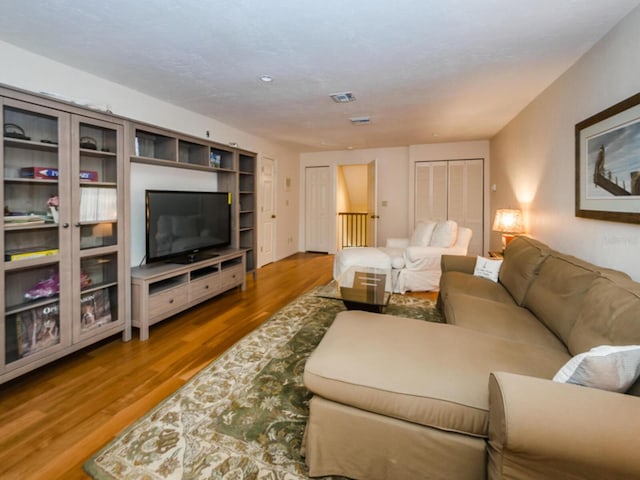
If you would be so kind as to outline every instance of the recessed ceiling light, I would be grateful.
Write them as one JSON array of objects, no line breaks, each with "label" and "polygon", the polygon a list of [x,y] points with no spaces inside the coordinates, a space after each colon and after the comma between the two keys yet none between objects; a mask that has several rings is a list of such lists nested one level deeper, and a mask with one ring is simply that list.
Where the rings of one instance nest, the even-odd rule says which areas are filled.
[{"label": "recessed ceiling light", "polygon": [[262,75],[258,78],[263,82],[268,83],[273,82],[273,80],[274,80],[272,76],[268,75],[264,74],[266,75]]}]

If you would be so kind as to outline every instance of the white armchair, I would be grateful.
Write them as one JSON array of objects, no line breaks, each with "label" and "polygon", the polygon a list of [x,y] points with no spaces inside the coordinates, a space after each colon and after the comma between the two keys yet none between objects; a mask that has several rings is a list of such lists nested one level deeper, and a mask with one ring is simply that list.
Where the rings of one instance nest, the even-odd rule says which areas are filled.
[{"label": "white armchair", "polygon": [[391,263],[395,279],[395,291],[401,293],[408,291],[429,291],[438,290],[441,273],[441,256],[445,254],[450,255],[466,255],[472,234],[471,228],[459,227],[453,220],[443,222],[422,222],[417,224],[411,238],[389,238],[385,247],[381,248],[391,259]]}]

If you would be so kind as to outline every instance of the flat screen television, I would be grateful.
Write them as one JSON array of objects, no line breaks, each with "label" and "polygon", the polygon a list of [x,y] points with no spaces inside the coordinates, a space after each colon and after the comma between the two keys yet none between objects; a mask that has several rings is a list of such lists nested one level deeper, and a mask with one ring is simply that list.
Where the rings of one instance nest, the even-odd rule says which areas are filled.
[{"label": "flat screen television", "polygon": [[214,250],[231,244],[231,195],[227,192],[170,191],[166,190],[145,190],[146,219],[146,263],[165,261],[176,263],[188,263],[215,256]]}]

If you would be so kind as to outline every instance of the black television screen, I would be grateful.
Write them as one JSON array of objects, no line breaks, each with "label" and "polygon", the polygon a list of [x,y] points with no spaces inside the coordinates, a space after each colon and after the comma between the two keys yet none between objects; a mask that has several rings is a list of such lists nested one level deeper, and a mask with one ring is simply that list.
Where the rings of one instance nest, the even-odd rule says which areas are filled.
[{"label": "black television screen", "polygon": [[210,256],[214,253],[206,251],[231,244],[231,195],[227,192],[211,192],[146,190],[145,195],[146,217],[146,263],[170,260],[177,263],[190,262]]}]

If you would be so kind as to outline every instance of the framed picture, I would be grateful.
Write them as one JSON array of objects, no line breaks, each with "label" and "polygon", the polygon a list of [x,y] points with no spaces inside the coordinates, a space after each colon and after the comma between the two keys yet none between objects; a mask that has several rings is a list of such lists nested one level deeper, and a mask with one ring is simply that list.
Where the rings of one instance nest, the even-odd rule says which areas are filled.
[{"label": "framed picture", "polygon": [[640,93],[639,93],[575,125],[576,172],[575,187],[575,213],[577,217],[632,223],[640,223]]},{"label": "framed picture", "polygon": [[617,222],[640,223],[640,93],[639,93],[581,122],[576,125],[576,216]]}]

